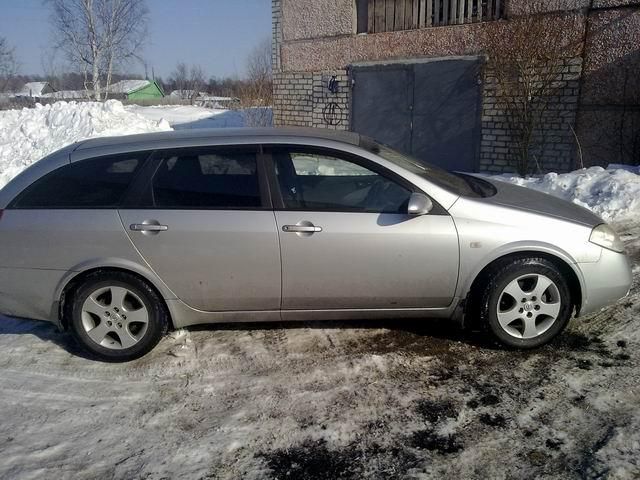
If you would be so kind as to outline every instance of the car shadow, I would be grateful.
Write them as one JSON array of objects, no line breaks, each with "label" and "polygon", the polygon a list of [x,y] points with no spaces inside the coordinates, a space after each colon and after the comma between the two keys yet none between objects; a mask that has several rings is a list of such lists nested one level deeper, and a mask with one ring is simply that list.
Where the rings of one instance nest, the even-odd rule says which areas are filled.
[{"label": "car shadow", "polygon": [[[264,322],[212,324],[198,325],[187,327],[190,332],[206,331],[273,332],[280,330],[298,330],[307,329],[328,330],[333,329],[370,331],[371,335],[358,340],[357,352],[375,354],[397,352],[410,352],[429,355],[449,352],[452,345],[459,343],[475,349],[496,352],[506,352],[512,349],[499,345],[483,332],[469,329],[464,329],[454,322],[446,319],[378,319],[372,320]],[[94,361],[98,361],[78,346],[72,336],[66,332],[62,332],[50,322],[19,318],[0,316],[0,337],[7,335],[32,335],[45,342],[52,343],[71,355]],[[566,331],[545,346],[529,352],[533,354],[540,351],[551,352],[583,351],[603,348],[598,338],[589,338],[576,332]],[[387,330],[382,334],[378,330]],[[521,351],[521,356],[528,354]]]},{"label": "car shadow", "polygon": [[95,360],[78,346],[70,334],[60,331],[53,323],[45,321],[4,316],[0,314],[0,337],[7,335],[32,335],[45,342],[51,343],[59,347],[68,353],[87,359]]},{"label": "car shadow", "polygon": [[[413,349],[418,348],[426,352],[430,350],[439,351],[457,342],[479,349],[504,350],[481,332],[464,329],[449,319],[419,319],[352,320],[344,321],[331,320],[325,321],[258,322],[210,324],[190,326],[186,329],[193,332],[202,331],[262,331],[314,329],[337,329],[344,330],[355,329],[372,331],[377,330],[388,330],[385,334],[372,336],[362,347],[361,352],[370,347],[372,354],[381,350],[388,351],[409,346]],[[7,335],[32,335],[43,341],[54,344],[70,354],[90,360],[96,359],[80,348],[69,333],[60,331],[56,326],[49,322],[37,320],[0,316],[0,337]]]},{"label": "car shadow", "polygon": [[206,324],[187,327],[188,331],[213,331],[217,330],[232,331],[262,331],[305,329],[345,329],[376,330],[385,329],[396,335],[409,335],[417,339],[449,342],[459,342],[478,348],[496,350],[504,349],[491,341],[483,332],[463,328],[450,319],[434,318],[410,318],[408,319],[339,320],[260,322],[243,322],[219,324]]}]

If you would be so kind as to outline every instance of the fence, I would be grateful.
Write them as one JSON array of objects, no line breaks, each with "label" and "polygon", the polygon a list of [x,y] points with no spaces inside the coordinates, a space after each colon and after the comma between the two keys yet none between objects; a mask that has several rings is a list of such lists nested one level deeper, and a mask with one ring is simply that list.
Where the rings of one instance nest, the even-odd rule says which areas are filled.
[{"label": "fence", "polygon": [[504,17],[504,0],[358,0],[358,33],[374,33],[470,23],[497,20]]}]

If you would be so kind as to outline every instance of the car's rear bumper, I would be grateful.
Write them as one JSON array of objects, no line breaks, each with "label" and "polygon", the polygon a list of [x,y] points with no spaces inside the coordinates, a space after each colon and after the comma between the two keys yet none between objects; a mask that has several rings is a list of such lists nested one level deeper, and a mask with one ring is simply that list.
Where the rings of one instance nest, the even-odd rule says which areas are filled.
[{"label": "car's rear bumper", "polygon": [[614,252],[603,248],[601,257],[597,262],[589,263],[579,263],[578,265],[583,275],[584,283],[582,307],[580,311],[581,316],[598,310],[617,301],[628,294],[633,280],[631,265],[626,255]]}]

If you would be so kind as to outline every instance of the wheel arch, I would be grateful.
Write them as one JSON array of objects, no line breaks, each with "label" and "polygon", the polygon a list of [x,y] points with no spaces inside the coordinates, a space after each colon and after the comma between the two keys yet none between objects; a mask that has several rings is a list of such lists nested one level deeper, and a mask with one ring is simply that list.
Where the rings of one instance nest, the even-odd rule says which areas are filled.
[{"label": "wheel arch", "polygon": [[[567,255],[545,249],[524,249],[504,253],[494,257],[489,262],[483,262],[483,266],[476,271],[475,274],[469,277],[471,279],[464,287],[461,298],[465,299],[465,306],[473,305],[474,296],[478,290],[478,285],[485,281],[487,274],[499,263],[522,258],[530,258],[534,257],[543,258],[554,264],[567,280],[571,296],[572,308],[576,309],[575,315],[578,316],[583,304],[584,280],[579,270]],[[464,309],[466,314],[467,308]]]},{"label": "wheel arch", "polygon": [[88,267],[78,271],[71,272],[61,281],[56,294],[56,300],[52,314],[56,317],[55,319],[62,330],[67,330],[68,326],[68,319],[66,318],[65,311],[70,293],[88,276],[97,272],[104,272],[102,273],[114,272],[125,273],[136,277],[150,286],[162,300],[162,306],[165,310],[171,326],[175,325],[172,313],[167,303],[168,296],[165,292],[169,289],[164,285],[160,286],[150,278],[150,276],[140,272],[139,269],[127,268],[126,266],[110,264],[112,265],[104,265]]}]

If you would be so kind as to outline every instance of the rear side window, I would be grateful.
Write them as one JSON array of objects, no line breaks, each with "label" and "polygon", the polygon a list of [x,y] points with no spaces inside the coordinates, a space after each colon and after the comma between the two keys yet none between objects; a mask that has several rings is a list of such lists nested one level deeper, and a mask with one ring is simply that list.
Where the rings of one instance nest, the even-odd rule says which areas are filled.
[{"label": "rear side window", "polygon": [[152,205],[157,208],[200,209],[257,208],[262,207],[258,176],[256,154],[245,152],[218,152],[186,153],[167,157],[163,159],[153,179],[152,186]]},{"label": "rear side window", "polygon": [[117,155],[79,161],[59,168],[39,179],[22,192],[13,202],[12,208],[44,208],[48,209],[63,208],[114,208],[118,206],[134,177],[140,168],[145,158],[138,155]]}]

